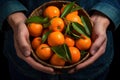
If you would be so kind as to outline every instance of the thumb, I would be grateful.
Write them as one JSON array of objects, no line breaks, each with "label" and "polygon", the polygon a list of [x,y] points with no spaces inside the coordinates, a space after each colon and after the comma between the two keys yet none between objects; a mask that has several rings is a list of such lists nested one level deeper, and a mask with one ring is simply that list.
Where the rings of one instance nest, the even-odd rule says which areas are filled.
[{"label": "thumb", "polygon": [[24,44],[21,44],[20,48],[21,47],[20,49],[24,56],[30,56],[31,50],[29,43],[29,41],[28,43],[25,39],[26,42],[23,41]]},{"label": "thumb", "polygon": [[30,56],[31,50],[30,42],[29,37],[29,33],[26,27],[22,28],[22,26],[26,26],[24,25],[22,25],[21,28],[23,29],[19,32],[19,33],[17,37],[18,37],[17,40],[18,46],[20,50],[24,56]]},{"label": "thumb", "polygon": [[91,54],[94,55],[100,48],[104,41],[104,38],[102,37],[98,37],[94,42],[91,47],[90,50]]}]

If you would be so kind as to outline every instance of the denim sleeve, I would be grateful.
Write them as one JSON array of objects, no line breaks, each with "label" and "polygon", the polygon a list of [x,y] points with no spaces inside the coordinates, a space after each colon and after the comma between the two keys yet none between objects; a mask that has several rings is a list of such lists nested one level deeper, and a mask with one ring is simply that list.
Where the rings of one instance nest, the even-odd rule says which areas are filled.
[{"label": "denim sleeve", "polygon": [[92,10],[96,10],[101,12],[107,16],[108,18],[109,16],[109,18],[113,23],[115,26],[115,30],[120,24],[120,17],[119,19],[120,13],[120,1],[118,0],[103,0],[105,1],[102,0],[102,1],[93,6]]},{"label": "denim sleeve", "polygon": [[1,9],[0,14],[0,31],[2,28],[2,26],[5,19],[11,14],[18,11],[27,11],[27,9],[17,0],[1,0],[0,3],[1,7],[0,5],[0,11]]}]

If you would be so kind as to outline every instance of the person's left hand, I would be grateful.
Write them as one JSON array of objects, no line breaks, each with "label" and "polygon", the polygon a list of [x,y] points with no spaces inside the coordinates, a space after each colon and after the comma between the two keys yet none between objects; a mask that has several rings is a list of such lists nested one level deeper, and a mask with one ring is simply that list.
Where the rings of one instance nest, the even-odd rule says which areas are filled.
[{"label": "person's left hand", "polygon": [[82,63],[71,69],[68,73],[72,73],[76,72],[76,71],[86,67],[93,63],[99,58],[103,55],[106,49],[107,39],[106,31],[108,26],[109,26],[110,22],[108,18],[102,14],[98,12],[95,12],[91,17],[91,21],[93,22],[92,35],[92,44],[90,50],[90,54],[92,55],[89,59]]}]

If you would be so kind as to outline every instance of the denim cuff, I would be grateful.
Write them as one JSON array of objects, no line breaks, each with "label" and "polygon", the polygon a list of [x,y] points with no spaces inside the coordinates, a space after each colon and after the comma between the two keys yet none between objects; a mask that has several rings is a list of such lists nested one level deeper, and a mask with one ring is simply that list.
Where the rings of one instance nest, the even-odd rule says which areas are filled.
[{"label": "denim cuff", "polygon": [[101,3],[103,2],[96,4],[92,9],[92,10],[96,10],[106,15],[113,23],[115,27],[115,29],[119,26],[120,22],[120,18],[118,18],[120,14],[120,10],[119,10],[115,7],[107,3]]},{"label": "denim cuff", "polygon": [[0,13],[0,31],[2,28],[2,26],[5,19],[11,14],[15,12],[22,11],[24,12],[28,10],[20,3],[16,0],[12,1],[8,1],[1,5],[0,10],[1,10]]}]

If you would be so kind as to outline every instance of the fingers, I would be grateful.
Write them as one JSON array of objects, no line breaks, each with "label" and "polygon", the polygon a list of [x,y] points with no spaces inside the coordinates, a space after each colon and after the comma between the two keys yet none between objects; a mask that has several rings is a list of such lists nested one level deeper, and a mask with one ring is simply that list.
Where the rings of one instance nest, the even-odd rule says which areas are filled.
[{"label": "fingers", "polygon": [[41,64],[37,62],[30,56],[27,57],[22,54],[18,46],[18,43],[17,45],[15,40],[15,44],[17,55],[17,56],[23,60],[27,63],[33,68],[40,71],[50,74],[55,74],[54,69],[49,67],[44,66]]},{"label": "fingers", "polygon": [[17,39],[17,43],[19,46],[19,48],[23,55],[25,56],[29,56],[31,51],[31,49],[28,41],[23,37],[21,37],[21,39],[20,37],[18,41]]},{"label": "fingers", "polygon": [[25,24],[21,23],[23,24],[19,24],[20,27],[19,28],[18,35],[14,38],[16,38],[16,41],[18,45],[20,50],[23,54],[25,56],[29,56],[31,51],[30,43],[29,38],[29,33]]},{"label": "fingers", "polygon": [[27,57],[26,56],[25,61],[35,69],[43,72],[51,74],[55,74],[54,69],[50,67],[44,66],[37,62],[32,58],[31,57]]},{"label": "fingers", "polygon": [[68,74],[69,73],[71,74],[77,72],[76,66],[75,68],[71,68],[73,69],[69,70]]},{"label": "fingers", "polygon": [[99,49],[100,48],[101,48],[103,44],[107,41],[105,35],[104,36],[100,35],[93,43],[90,49],[90,52],[93,56]]},{"label": "fingers", "polygon": [[84,68],[84,67],[89,65],[93,63],[102,55],[103,55],[103,54],[105,50],[106,44],[106,40],[101,46],[97,52],[87,60],[83,63],[82,63],[75,68],[77,69]]},{"label": "fingers", "polygon": [[104,41],[104,42],[94,55],[89,58],[89,59],[82,63],[78,65],[74,68],[69,71],[68,73],[72,73],[76,72],[76,71],[84,68],[90,65],[96,61],[102,54],[103,56],[104,51],[105,53],[106,41]]}]

